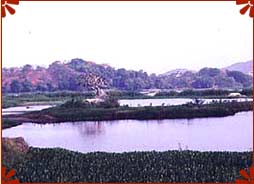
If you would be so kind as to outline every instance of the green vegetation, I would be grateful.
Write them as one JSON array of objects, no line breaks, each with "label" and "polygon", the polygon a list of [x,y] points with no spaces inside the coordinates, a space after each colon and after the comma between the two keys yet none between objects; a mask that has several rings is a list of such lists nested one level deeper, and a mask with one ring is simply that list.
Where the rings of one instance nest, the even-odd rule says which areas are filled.
[{"label": "green vegetation", "polygon": [[18,95],[13,94],[3,95],[2,100],[2,108],[6,108],[16,106],[28,105],[33,104],[33,105],[42,104],[60,104],[73,98],[77,99],[88,98],[93,98],[96,94],[92,92],[77,92],[63,91],[59,91],[57,92],[47,92],[27,93],[22,93]]},{"label": "green vegetation", "polygon": [[4,118],[3,117],[1,124],[2,122],[2,129],[10,128],[16,126],[20,125],[23,123],[13,121],[13,120],[8,119]]},{"label": "green vegetation", "polygon": [[252,98],[253,94],[253,88],[244,88],[241,92],[242,95],[251,96]]},{"label": "green vegetation", "polygon": [[140,152],[116,153],[111,153],[97,152],[84,154],[57,148],[53,149],[48,149],[30,148],[29,151],[15,162],[3,161],[9,169],[11,163],[11,167],[15,168],[17,172],[17,176],[21,182],[234,182],[239,176],[239,171],[244,168],[251,166],[251,152],[204,152],[190,151]]},{"label": "green vegetation", "polygon": [[[17,106],[45,104],[61,104],[65,102],[73,100],[78,101],[76,100],[95,98],[95,92],[83,92],[63,91],[59,91],[57,92],[38,92],[30,93],[10,94],[6,94],[2,96],[2,108],[5,108]],[[113,96],[119,99],[140,98],[151,98],[144,95],[138,92],[131,91],[127,91],[109,90],[111,91],[107,91],[108,96]]]},{"label": "green vegetation", "polygon": [[[107,120],[130,119],[148,120],[149,119],[170,119],[187,118],[210,117],[222,117],[230,115],[233,115],[238,112],[244,111],[248,111],[252,110],[252,102],[224,102],[214,102],[210,104],[194,103],[190,103],[182,105],[172,106],[161,106],[155,107],[151,106],[141,107],[126,107],[128,106],[111,108],[101,107],[96,106],[91,108],[91,105],[85,106],[78,106],[72,105],[68,101],[68,108],[64,105],[47,109],[41,111],[35,112],[30,112],[20,116],[24,118],[30,118],[29,121],[36,122],[53,122],[76,121],[88,121]],[[73,101],[74,105],[78,103],[81,105],[82,103]]]},{"label": "green vegetation", "polygon": [[19,106],[22,102],[18,99],[12,98],[11,96],[7,97],[8,96],[2,96],[2,108],[5,108]]},{"label": "green vegetation", "polygon": [[119,99],[139,99],[152,98],[154,97],[147,96],[143,94],[138,91],[134,91],[118,90],[110,90],[106,92],[109,96],[113,96]]},{"label": "green vegetation", "polygon": [[2,141],[2,162],[3,166],[7,166],[8,170],[9,169],[15,168],[17,164],[23,162],[25,158],[25,155],[29,149],[29,147],[28,145],[22,137],[12,138],[4,138],[3,136]]},{"label": "green vegetation", "polygon": [[235,71],[227,71],[227,73],[228,77],[232,77],[235,81],[236,82],[240,83],[244,86],[242,87],[247,87],[251,85],[251,81],[249,81],[249,76],[242,73],[243,72]]},{"label": "green vegetation", "polygon": [[236,93],[238,92],[246,96],[251,97],[253,92],[252,88],[245,88],[241,90],[236,90],[232,91],[220,89],[215,89],[197,90],[190,89],[188,90],[184,90],[180,92],[172,91],[166,91],[160,92],[155,95],[157,97],[191,97],[210,98],[228,98],[228,95],[231,93]]},{"label": "green vegetation", "polygon": [[113,96],[106,96],[103,100],[96,103],[94,102],[83,101],[79,99],[73,99],[65,103],[60,105],[60,108],[68,109],[77,108],[89,109],[94,108],[115,108],[120,107],[120,105],[117,98]]},{"label": "green vegetation", "polygon": [[112,96],[106,96],[103,100],[103,101],[98,103],[98,107],[101,108],[119,108],[120,106],[120,105],[117,98],[116,97],[111,95]]}]

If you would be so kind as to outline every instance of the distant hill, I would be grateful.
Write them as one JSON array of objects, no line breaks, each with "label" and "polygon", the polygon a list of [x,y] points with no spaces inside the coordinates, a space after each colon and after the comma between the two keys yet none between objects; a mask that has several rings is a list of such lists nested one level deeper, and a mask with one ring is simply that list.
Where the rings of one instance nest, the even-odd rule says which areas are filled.
[{"label": "distant hill", "polygon": [[16,93],[23,92],[46,91],[57,91],[62,90],[79,91],[89,89],[84,85],[79,85],[84,82],[84,80],[86,75],[91,74],[100,78],[105,82],[107,88],[133,91],[147,89],[192,89],[215,88],[241,88],[250,87],[252,83],[251,76],[250,76],[238,71],[231,71],[214,68],[204,68],[196,72],[184,69],[179,69],[160,75],[153,74],[149,75],[142,70],[138,71],[123,69],[125,68],[116,69],[108,65],[101,65],[94,62],[76,58],[64,63],[59,61],[53,62],[48,68],[37,66],[36,68],[30,65],[26,65],[22,67],[6,68],[2,68],[2,89],[3,93],[9,92]]},{"label": "distant hill", "polygon": [[249,61],[245,62],[239,62],[224,68],[222,69],[226,70],[235,71],[239,71],[246,74],[251,75],[252,75],[252,73],[253,61]]},{"label": "distant hill", "polygon": [[192,72],[195,73],[195,71],[186,69],[174,69],[176,70],[172,70],[163,74],[160,75],[163,76],[170,76],[174,75],[176,77],[181,77],[184,73],[188,72]]}]

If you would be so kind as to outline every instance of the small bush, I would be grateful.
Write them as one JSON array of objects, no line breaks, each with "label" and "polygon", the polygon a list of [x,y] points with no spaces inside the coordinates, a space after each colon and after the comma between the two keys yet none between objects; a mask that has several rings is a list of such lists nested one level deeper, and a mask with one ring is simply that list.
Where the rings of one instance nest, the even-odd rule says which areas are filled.
[{"label": "small bush", "polygon": [[114,97],[116,96],[109,95],[105,97],[104,99],[105,100],[101,102],[96,106],[100,107],[107,108],[115,108],[120,107],[120,105],[118,101],[118,98]]}]

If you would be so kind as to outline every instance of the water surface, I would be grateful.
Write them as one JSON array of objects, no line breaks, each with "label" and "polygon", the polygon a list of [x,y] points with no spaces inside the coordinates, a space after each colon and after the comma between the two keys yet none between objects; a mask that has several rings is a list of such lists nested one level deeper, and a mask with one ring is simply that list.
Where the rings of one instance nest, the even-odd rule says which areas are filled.
[{"label": "water surface", "polygon": [[[189,98],[173,98],[169,99],[133,99],[119,100],[120,106],[127,105],[130,107],[147,106],[157,106],[166,105],[164,106],[173,105],[180,105],[185,104],[189,102],[193,102],[193,99]],[[236,98],[232,99],[203,99],[205,104],[210,103],[213,101],[234,101],[241,102],[248,101],[252,101],[252,98]]]},{"label": "water surface", "polygon": [[2,115],[17,114],[21,114],[26,112],[37,111],[52,107],[52,105],[30,105],[28,106],[19,106],[7,108],[2,109]]},{"label": "water surface", "polygon": [[19,126],[3,130],[2,137],[16,137],[23,136],[30,146],[47,148],[45,147],[59,147],[71,150],[83,152],[83,153],[97,151],[115,152],[138,151],[150,151],[155,150],[160,151],[184,149],[206,151],[250,151],[252,146],[252,112],[242,112],[232,116],[216,118],[197,118],[193,119],[163,120],[150,120],[146,121],[134,120],[123,120],[92,122],[72,122],[56,124],[46,124],[44,125],[28,123],[24,123]]}]

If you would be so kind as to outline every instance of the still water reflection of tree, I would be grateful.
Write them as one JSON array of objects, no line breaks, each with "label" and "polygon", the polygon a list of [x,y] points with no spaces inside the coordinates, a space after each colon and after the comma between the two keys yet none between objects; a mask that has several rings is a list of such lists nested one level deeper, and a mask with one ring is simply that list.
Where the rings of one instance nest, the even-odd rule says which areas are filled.
[{"label": "still water reflection of tree", "polygon": [[77,128],[79,132],[82,136],[82,137],[93,136],[97,136],[105,133],[105,128],[103,123],[98,121],[94,122],[86,122],[72,123],[73,127]]}]

